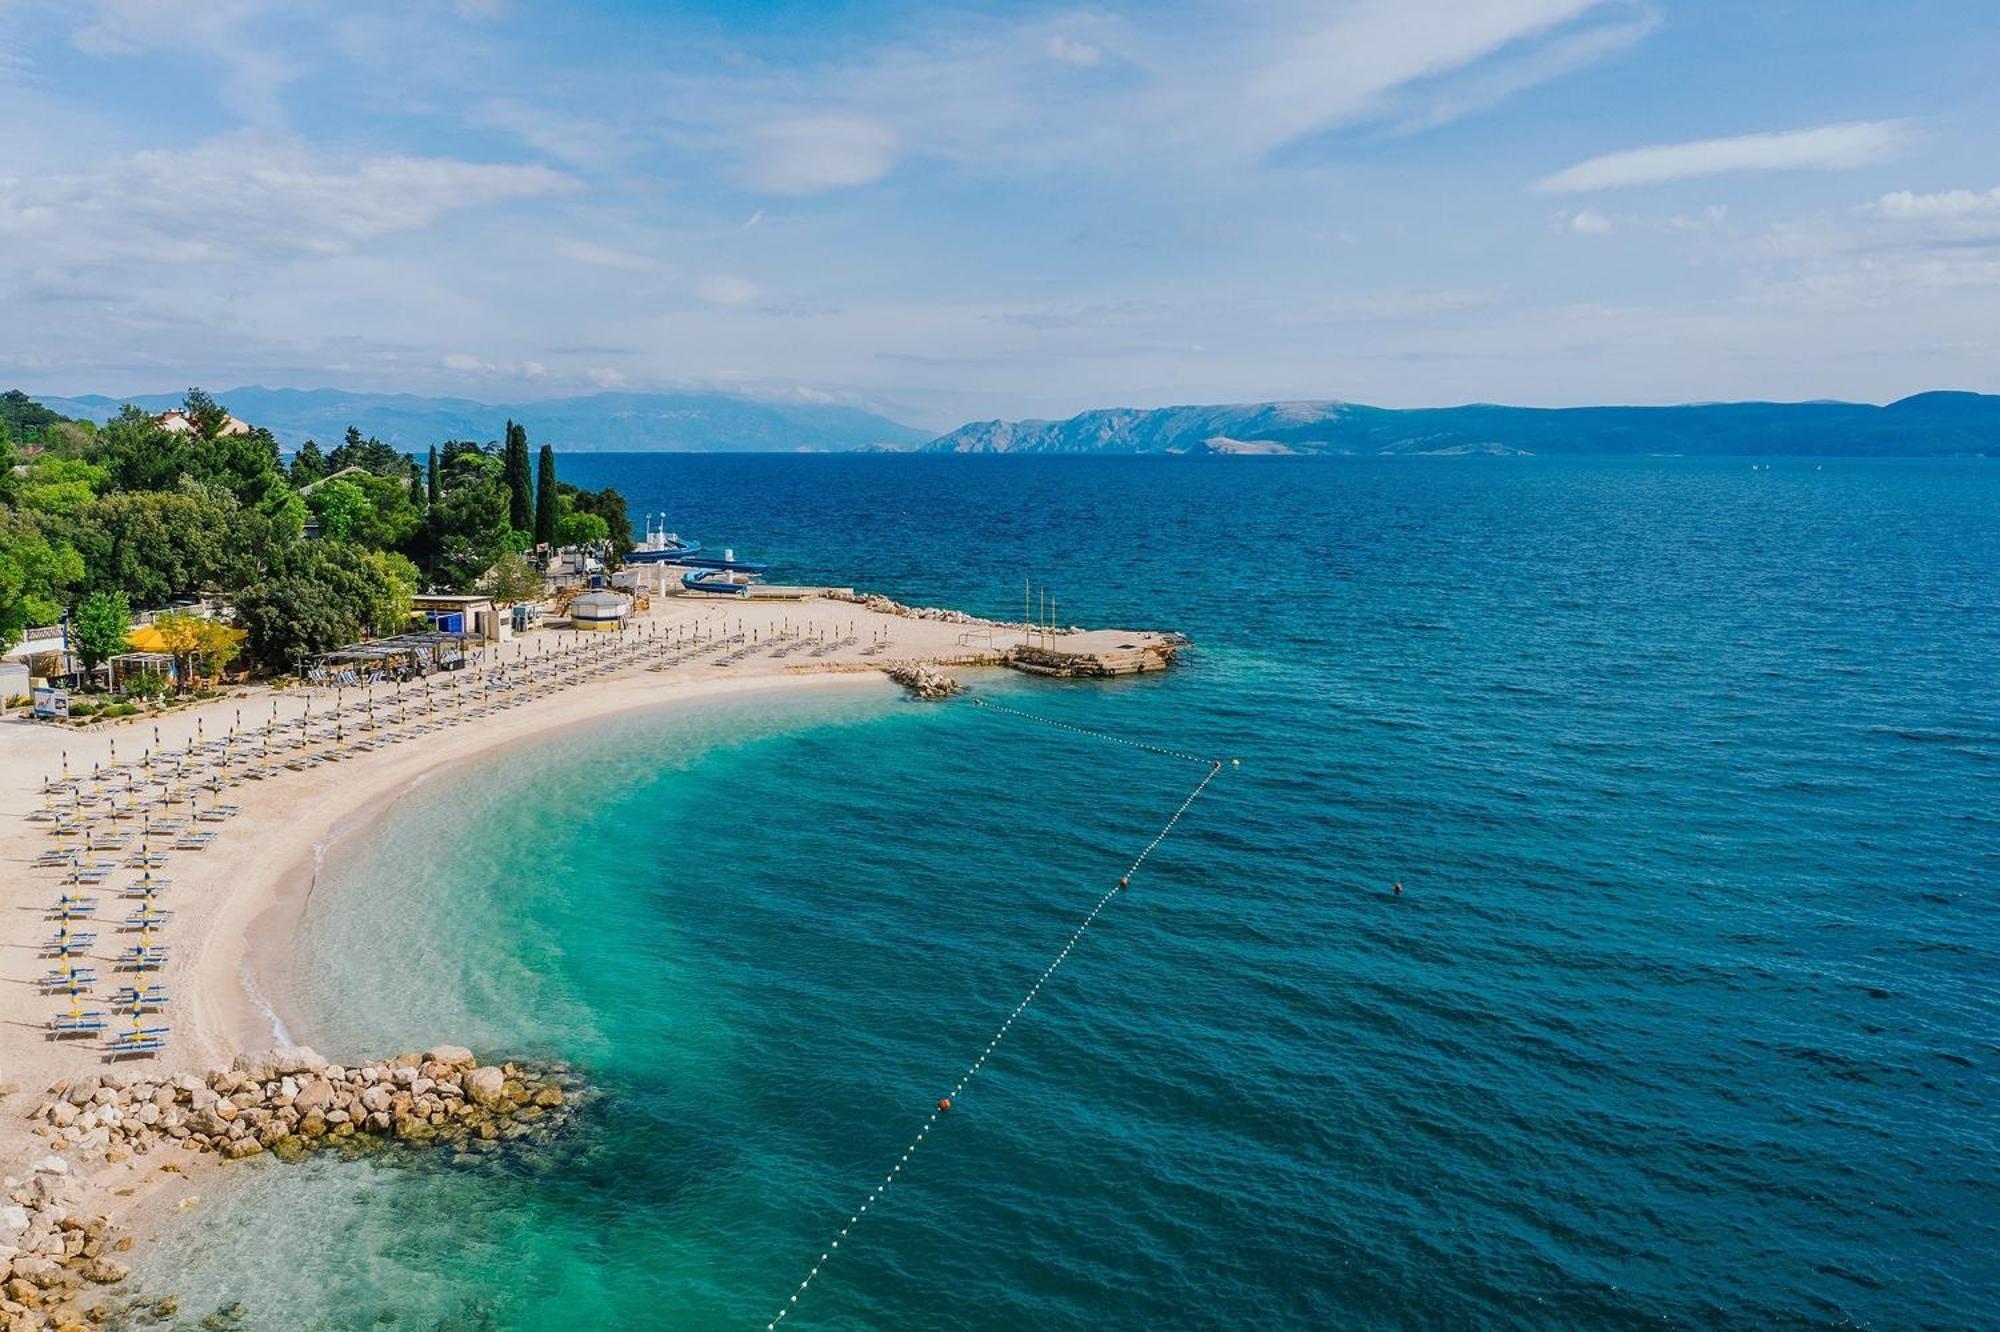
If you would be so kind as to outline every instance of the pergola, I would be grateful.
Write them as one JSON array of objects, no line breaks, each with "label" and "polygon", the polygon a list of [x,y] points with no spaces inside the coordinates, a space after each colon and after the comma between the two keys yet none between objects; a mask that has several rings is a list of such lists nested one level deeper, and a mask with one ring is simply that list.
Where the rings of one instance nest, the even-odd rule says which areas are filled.
[{"label": "pergola", "polygon": [[439,631],[419,631],[351,644],[316,657],[303,674],[313,682],[358,684],[373,680],[423,675],[435,670],[457,670],[465,663],[465,635]]}]

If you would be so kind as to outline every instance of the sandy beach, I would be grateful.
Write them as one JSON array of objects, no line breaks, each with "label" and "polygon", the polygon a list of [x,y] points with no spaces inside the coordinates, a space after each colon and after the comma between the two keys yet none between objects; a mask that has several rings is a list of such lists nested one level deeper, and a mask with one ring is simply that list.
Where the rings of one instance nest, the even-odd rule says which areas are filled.
[{"label": "sandy beach", "polygon": [[[229,787],[226,799],[239,807],[206,850],[175,850],[161,874],[172,879],[172,920],[157,934],[172,959],[153,977],[172,994],[169,1047],[155,1058],[119,1065],[135,1076],[157,1078],[224,1067],[240,1052],[274,1044],[272,1015],[262,990],[283,991],[283,978],[258,975],[285,955],[320,853],[331,839],[360,831],[410,785],[441,769],[573,725],[629,710],[679,706],[731,694],[767,691],[774,700],[817,686],[894,689],[880,668],[895,661],[974,666],[1022,640],[1020,630],[957,619],[912,617],[838,600],[744,602],[669,598],[633,620],[623,640],[742,634],[746,650],[731,662],[715,654],[657,669],[668,654],[650,653],[579,684],[394,745],[304,770],[274,769],[270,777]],[[171,752],[194,740],[331,711],[336,691],[249,687],[155,720],[143,717],[78,729],[9,717],[0,723],[0,865],[5,865],[6,907],[0,921],[0,1174],[21,1179],[52,1144],[31,1131],[27,1115],[58,1081],[103,1074],[110,1066],[98,1039],[50,1040],[46,1023],[65,1003],[35,984],[50,965],[40,946],[56,928],[48,908],[63,890],[63,871],[32,865],[51,840],[49,823],[37,819],[47,779],[135,758],[154,743]],[[153,1210],[195,1205],[190,1196],[217,1167],[196,1153],[155,1153],[142,1159],[73,1145],[68,1153],[80,1205],[142,1231]],[[108,963],[131,938],[111,929],[128,905],[114,895],[130,872],[87,892],[103,900],[93,960],[104,977],[90,1003],[96,1008],[123,979]],[[464,678],[481,668],[608,637],[550,628],[481,649]],[[815,657],[810,646],[777,653],[805,623],[832,645]],[[1072,635],[1074,645],[1111,647],[1131,641],[1130,633]],[[392,1054],[387,1051],[324,1051],[337,1060]]]}]

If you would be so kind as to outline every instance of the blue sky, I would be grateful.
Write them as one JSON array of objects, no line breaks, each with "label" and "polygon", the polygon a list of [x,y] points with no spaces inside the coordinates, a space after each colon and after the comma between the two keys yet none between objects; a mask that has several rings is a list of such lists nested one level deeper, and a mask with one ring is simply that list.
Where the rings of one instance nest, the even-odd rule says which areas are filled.
[{"label": "blue sky", "polygon": [[924,425],[1112,406],[1322,396],[1396,405],[1897,396],[1929,387],[2000,388],[2000,12],[1983,3],[1634,0],[1337,0],[1313,4],[533,4],[526,1],[0,0],[0,379],[46,392],[130,392],[246,382],[453,393],[492,400],[699,384],[857,402]]}]

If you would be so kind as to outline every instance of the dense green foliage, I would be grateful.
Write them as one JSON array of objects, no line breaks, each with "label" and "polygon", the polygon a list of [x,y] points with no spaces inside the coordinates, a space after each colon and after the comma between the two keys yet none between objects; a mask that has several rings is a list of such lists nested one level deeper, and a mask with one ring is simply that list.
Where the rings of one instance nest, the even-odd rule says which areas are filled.
[{"label": "dense green foliage", "polygon": [[[541,532],[600,547],[614,560],[630,545],[624,500],[615,490],[587,491],[555,484],[553,452],[542,448],[540,488],[532,483],[526,431],[512,422],[499,446],[456,440],[430,450],[427,466],[354,428],[329,452],[308,441],[286,467],[269,432],[244,427],[208,395],[191,389],[182,410],[194,428],[174,431],[132,406],[99,428],[68,421],[18,393],[0,395],[0,649],[13,645],[30,626],[53,624],[69,610],[80,654],[92,665],[120,651],[132,607],[158,608],[211,591],[232,599],[258,664],[280,670],[363,635],[395,632],[406,626],[417,588],[462,592],[483,585],[525,599],[540,585],[520,556]],[[212,641],[187,649],[214,669],[230,650]]]},{"label": "dense green foliage", "polygon": [[554,537],[558,485],[553,447],[542,445],[537,464],[536,497],[533,532],[534,544],[545,547],[553,543]]},{"label": "dense green foliage", "polygon": [[131,613],[127,597],[122,591],[91,593],[76,609],[72,625],[74,649],[88,670],[95,670],[101,663],[126,650],[125,640],[131,626]]},{"label": "dense green foliage", "polygon": [[503,447],[503,480],[509,492],[509,524],[514,530],[532,531],[533,497],[526,429],[510,420],[506,423]]}]

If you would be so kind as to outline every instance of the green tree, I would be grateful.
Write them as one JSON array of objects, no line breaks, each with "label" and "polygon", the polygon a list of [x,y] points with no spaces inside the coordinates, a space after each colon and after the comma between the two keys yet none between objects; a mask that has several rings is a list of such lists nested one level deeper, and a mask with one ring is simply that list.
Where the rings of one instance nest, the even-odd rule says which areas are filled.
[{"label": "green tree", "polygon": [[323,539],[346,541],[371,514],[373,506],[367,493],[348,477],[334,477],[316,484],[305,497],[307,505],[318,519],[320,534]]},{"label": "green tree", "polygon": [[0,433],[24,444],[37,444],[52,427],[70,422],[64,417],[31,398],[21,390],[15,389],[0,395]]},{"label": "green tree", "polygon": [[[79,516],[76,544],[86,566],[90,590],[123,590],[134,605],[153,606],[194,593],[207,583],[227,582],[245,551],[246,516],[233,495],[221,488],[190,481],[172,492],[111,492]],[[268,521],[248,525],[271,539]]]},{"label": "green tree", "polygon": [[519,552],[510,551],[502,554],[479,581],[476,590],[490,596],[498,603],[515,603],[538,599],[546,592],[546,582]]},{"label": "green tree", "polygon": [[541,446],[538,458],[533,535],[536,545],[550,545],[554,543],[558,493],[558,484],[554,451],[551,445]]},{"label": "green tree", "polygon": [[605,542],[609,534],[609,527],[599,515],[571,511],[558,520],[555,543],[559,547],[586,547]]},{"label": "green tree", "polygon": [[201,388],[190,387],[184,397],[181,411],[195,427],[198,435],[205,439],[212,440],[219,436],[229,420],[229,411]]},{"label": "green tree", "polygon": [[289,479],[295,487],[301,488],[325,477],[329,472],[325,456],[317,442],[309,437],[295,454],[289,468]]},{"label": "green tree", "polygon": [[404,456],[392,446],[372,436],[364,438],[357,427],[349,426],[342,443],[332,450],[327,459],[327,473],[331,474],[348,467],[359,467],[376,475],[396,476],[401,474],[406,465]]},{"label": "green tree", "polygon": [[74,648],[87,670],[94,671],[106,660],[127,650],[126,638],[131,626],[131,613],[128,600],[122,591],[99,591],[87,596],[75,610],[71,625]]},{"label": "green tree", "polygon": [[275,670],[295,670],[308,658],[355,641],[367,633],[398,630],[406,617],[416,572],[406,561],[391,553],[359,551],[340,543],[305,543],[293,549],[271,574],[246,588],[236,599],[237,617],[260,664]]},{"label": "green tree", "polygon": [[510,492],[509,523],[516,530],[532,530],[533,496],[526,428],[510,420],[506,424],[504,454],[504,482]]},{"label": "green tree", "polygon": [[440,476],[438,451],[435,445],[430,447],[428,460],[426,500],[427,506],[436,506],[440,497]]},{"label": "green tree", "polygon": [[74,517],[88,507],[109,484],[110,478],[107,468],[84,460],[42,454],[25,466],[18,478],[13,478],[13,498],[20,508],[44,514]]}]

